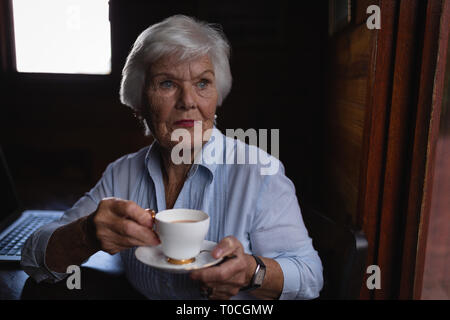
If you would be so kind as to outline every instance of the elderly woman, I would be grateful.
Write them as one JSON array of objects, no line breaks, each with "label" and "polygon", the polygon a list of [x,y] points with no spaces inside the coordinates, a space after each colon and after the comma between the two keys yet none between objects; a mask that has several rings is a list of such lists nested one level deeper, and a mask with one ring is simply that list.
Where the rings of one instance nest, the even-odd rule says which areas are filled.
[{"label": "elderly woman", "polygon": [[[195,299],[207,296],[211,299],[248,298],[293,299],[309,299],[318,297],[323,283],[321,262],[304,225],[293,184],[284,174],[283,166],[273,175],[260,175],[260,164],[230,164],[207,161],[174,163],[171,150],[180,142],[171,136],[176,129],[184,129],[193,134],[197,125],[206,136],[198,140],[193,139],[186,144],[184,151],[190,152],[193,159],[204,153],[206,145],[216,145],[227,159],[231,152],[244,147],[247,151],[253,148],[240,141],[226,137],[214,126],[216,109],[221,105],[231,88],[231,76],[229,64],[229,46],[219,28],[185,16],[177,15],[149,27],[138,37],[126,62],[121,85],[121,101],[133,109],[146,128],[147,133],[153,135],[154,142],[136,153],[124,156],[109,165],[97,185],[64,214],[60,221],[48,225],[35,232],[26,243],[22,252],[22,268],[37,281],[59,281],[65,277],[66,267],[80,264],[100,249],[111,254],[120,253],[129,282],[143,294],[152,299]],[[161,241],[153,231],[150,209],[157,211],[173,208],[188,208],[202,210],[210,215],[210,225],[206,239],[218,243],[211,254],[215,258],[225,257],[224,262],[216,266],[196,270],[188,274],[175,274],[155,269],[135,259],[136,246],[157,246]],[[204,154],[203,161],[209,156]],[[221,139],[226,142],[218,144]]]}]

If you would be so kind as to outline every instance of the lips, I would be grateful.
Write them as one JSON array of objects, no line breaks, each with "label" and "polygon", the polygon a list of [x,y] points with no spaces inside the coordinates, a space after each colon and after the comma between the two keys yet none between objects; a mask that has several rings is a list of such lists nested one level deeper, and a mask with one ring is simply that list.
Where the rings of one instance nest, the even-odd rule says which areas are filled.
[{"label": "lips", "polygon": [[191,119],[184,119],[182,120],[177,121],[174,123],[176,126],[187,127],[192,127],[194,126],[195,120]]}]

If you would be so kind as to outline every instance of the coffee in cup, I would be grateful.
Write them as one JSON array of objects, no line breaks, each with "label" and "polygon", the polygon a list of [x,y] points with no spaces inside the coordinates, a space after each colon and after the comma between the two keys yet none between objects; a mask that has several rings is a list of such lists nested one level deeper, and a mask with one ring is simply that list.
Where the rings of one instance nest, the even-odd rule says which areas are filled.
[{"label": "coffee in cup", "polygon": [[187,209],[171,209],[162,211],[156,214],[154,219],[156,226],[156,231],[161,241],[161,248],[169,263],[176,264],[187,264],[195,261],[195,257],[199,254],[205,237],[209,228],[210,217],[204,212],[199,210]]}]

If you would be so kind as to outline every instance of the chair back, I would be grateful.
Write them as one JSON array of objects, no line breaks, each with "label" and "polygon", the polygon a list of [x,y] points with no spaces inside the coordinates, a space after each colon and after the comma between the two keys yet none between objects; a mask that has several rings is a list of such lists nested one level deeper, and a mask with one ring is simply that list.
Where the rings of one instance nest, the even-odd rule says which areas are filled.
[{"label": "chair back", "polygon": [[356,230],[352,227],[340,224],[313,209],[303,208],[302,212],[304,221],[310,236],[313,240],[313,246],[317,250],[322,261],[324,271],[324,286],[320,294],[319,299],[334,299],[341,300],[358,299],[364,276],[366,265],[368,243],[366,238],[361,230]]}]

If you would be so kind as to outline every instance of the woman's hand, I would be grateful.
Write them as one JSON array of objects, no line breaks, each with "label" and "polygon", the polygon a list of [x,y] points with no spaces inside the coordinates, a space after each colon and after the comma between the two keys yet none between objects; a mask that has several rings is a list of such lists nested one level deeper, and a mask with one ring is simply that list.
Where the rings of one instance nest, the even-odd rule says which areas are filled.
[{"label": "woman's hand", "polygon": [[94,226],[93,231],[96,235],[90,235],[95,237],[100,250],[113,254],[134,246],[157,245],[161,242],[157,235],[152,229],[153,223],[151,211],[142,208],[133,202],[116,198],[105,198],[99,204],[98,208],[92,215],[91,220]]},{"label": "woman's hand", "polygon": [[105,198],[99,204],[96,211],[89,215],[62,226],[55,230],[50,239],[47,246],[45,260],[48,267],[52,270],[58,272],[66,272],[67,266],[72,265],[79,265],[88,258],[99,250],[114,254],[124,249],[135,246],[146,245],[158,245],[160,242],[157,236],[152,230],[152,217],[151,210],[147,210],[143,209],[133,202],[114,198]]},{"label": "woman's hand", "polygon": [[232,236],[223,238],[211,253],[214,258],[227,257],[227,259],[220,265],[191,272],[191,279],[201,281],[202,289],[209,292],[208,298],[213,299],[218,299],[222,300],[229,299],[233,296],[237,295],[240,289],[246,286],[250,282],[256,267],[256,263],[253,257],[244,253],[243,247],[239,240]]}]

